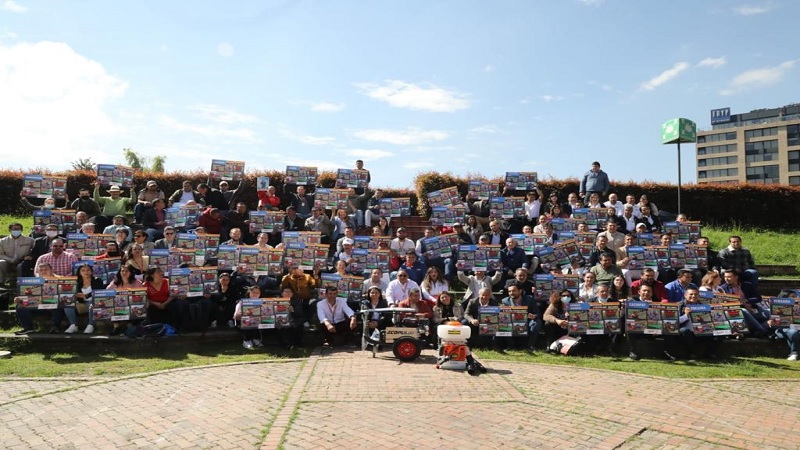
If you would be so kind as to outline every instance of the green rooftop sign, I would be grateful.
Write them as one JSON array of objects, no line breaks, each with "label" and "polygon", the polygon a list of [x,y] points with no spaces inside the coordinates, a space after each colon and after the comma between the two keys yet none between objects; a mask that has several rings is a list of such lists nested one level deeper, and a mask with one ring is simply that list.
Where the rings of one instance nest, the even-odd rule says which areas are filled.
[{"label": "green rooftop sign", "polygon": [[676,118],[668,121],[663,124],[661,130],[661,136],[662,144],[685,143],[692,143],[696,142],[696,136],[697,130],[695,122],[684,118]]}]

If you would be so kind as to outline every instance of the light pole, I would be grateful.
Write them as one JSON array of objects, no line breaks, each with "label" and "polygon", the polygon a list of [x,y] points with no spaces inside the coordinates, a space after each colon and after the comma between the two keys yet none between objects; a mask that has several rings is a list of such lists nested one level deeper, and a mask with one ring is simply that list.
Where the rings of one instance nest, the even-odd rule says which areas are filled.
[{"label": "light pole", "polygon": [[681,214],[681,143],[692,143],[696,142],[696,123],[690,120],[683,118],[675,118],[664,123],[661,128],[661,136],[662,144],[677,144],[678,166],[677,201],[677,213]]}]

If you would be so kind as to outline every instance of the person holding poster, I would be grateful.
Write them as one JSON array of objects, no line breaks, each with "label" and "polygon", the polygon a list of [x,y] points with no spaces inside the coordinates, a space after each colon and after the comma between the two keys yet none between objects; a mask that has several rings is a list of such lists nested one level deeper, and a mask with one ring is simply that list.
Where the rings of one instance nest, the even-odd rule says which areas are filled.
[{"label": "person holding poster", "polygon": [[568,320],[568,305],[578,301],[574,296],[571,291],[565,289],[559,292],[554,291],[550,296],[548,306],[543,316],[544,328],[546,343],[546,348],[549,348],[552,343],[561,337],[567,334]]},{"label": "person holding poster", "polygon": [[716,353],[720,343],[715,336],[696,336],[690,314],[690,310],[689,306],[700,304],[700,297],[698,288],[692,284],[684,290],[684,299],[680,304],[679,309],[681,313],[679,320],[679,327],[680,338],[687,353],[688,359],[692,359],[699,354],[699,343],[703,348],[703,356],[710,360],[714,360],[718,358]]},{"label": "person holding poster", "polygon": [[490,288],[485,287],[480,289],[477,298],[470,300],[465,311],[463,323],[471,327],[471,336],[469,340],[469,346],[474,348],[478,344],[484,345],[489,344],[487,340],[480,336],[479,332],[480,318],[480,312],[481,308],[500,305],[494,297]]},{"label": "person holding poster", "polygon": [[[507,287],[508,292],[508,296],[501,300],[501,306],[521,307],[522,306],[527,308],[527,350],[531,353],[535,353],[536,343],[541,326],[540,325],[539,310],[538,305],[531,295],[523,294],[522,288],[516,284],[512,284]],[[513,345],[511,341],[514,337],[496,337],[497,341],[505,346]]]}]

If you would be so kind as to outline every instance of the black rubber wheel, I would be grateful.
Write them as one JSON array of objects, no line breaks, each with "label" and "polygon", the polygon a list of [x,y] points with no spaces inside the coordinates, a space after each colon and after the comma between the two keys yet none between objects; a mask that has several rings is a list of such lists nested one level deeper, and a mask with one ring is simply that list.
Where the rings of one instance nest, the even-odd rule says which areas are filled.
[{"label": "black rubber wheel", "polygon": [[404,336],[394,341],[392,350],[395,357],[401,361],[408,362],[412,361],[418,358],[421,352],[421,346],[418,340],[409,336]]}]

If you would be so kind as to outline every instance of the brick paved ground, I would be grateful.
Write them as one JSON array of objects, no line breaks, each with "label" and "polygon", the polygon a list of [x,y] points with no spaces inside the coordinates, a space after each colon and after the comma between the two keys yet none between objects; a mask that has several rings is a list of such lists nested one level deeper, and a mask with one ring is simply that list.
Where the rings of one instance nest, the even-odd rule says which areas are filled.
[{"label": "brick paved ground", "polygon": [[402,364],[385,353],[374,359],[359,351],[347,350],[298,360],[188,369],[118,379],[48,381],[26,380],[0,380],[0,448],[278,448],[412,448],[427,447],[450,448],[699,448],[797,448],[800,443],[800,382],[780,380],[673,380],[569,367],[491,361],[489,373],[475,378],[464,373],[434,369],[432,352],[426,351],[418,362]]}]

